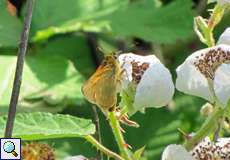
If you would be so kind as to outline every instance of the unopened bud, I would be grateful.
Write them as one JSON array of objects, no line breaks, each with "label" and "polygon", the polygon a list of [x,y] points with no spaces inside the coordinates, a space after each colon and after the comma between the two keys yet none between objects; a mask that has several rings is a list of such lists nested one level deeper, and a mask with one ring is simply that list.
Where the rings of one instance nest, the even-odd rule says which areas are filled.
[{"label": "unopened bud", "polygon": [[209,103],[205,103],[207,104],[204,104],[201,108],[200,112],[203,117],[208,117],[213,111],[213,106]]}]

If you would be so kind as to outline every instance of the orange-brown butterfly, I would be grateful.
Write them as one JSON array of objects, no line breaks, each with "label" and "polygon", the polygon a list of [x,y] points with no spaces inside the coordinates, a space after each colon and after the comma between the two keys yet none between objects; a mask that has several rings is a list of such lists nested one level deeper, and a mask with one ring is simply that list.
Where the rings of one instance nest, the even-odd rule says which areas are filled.
[{"label": "orange-brown butterfly", "polygon": [[92,103],[97,105],[105,113],[108,111],[112,111],[115,109],[117,101],[117,92],[120,84],[120,80],[121,74],[122,73],[121,68],[116,58],[112,55],[107,55],[104,59],[102,63],[97,69],[95,73],[84,83],[82,88],[82,92],[88,101]]}]

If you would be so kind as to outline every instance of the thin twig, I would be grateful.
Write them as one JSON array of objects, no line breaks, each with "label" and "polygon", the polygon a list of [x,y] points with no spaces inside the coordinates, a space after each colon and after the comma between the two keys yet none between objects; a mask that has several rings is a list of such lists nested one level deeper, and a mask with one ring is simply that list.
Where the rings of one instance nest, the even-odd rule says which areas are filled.
[{"label": "thin twig", "polygon": [[[98,115],[97,109],[95,105],[92,105],[93,116],[96,127],[96,133],[95,134],[96,138],[101,145],[102,143],[101,132],[100,127],[100,123]],[[98,154],[98,160],[103,160],[103,154],[99,149]]]},{"label": "thin twig", "polygon": [[14,81],[11,97],[8,114],[7,122],[5,130],[5,137],[9,138],[12,137],[12,134],[15,117],[16,113],[16,109],[18,101],[18,97],[19,97],[21,83],[22,77],[23,68],[24,60],[28,43],[29,32],[32,18],[32,15],[34,3],[35,0],[27,0],[27,12],[25,17],[23,30],[22,32],[20,41],[18,49],[18,54],[17,63]]}]

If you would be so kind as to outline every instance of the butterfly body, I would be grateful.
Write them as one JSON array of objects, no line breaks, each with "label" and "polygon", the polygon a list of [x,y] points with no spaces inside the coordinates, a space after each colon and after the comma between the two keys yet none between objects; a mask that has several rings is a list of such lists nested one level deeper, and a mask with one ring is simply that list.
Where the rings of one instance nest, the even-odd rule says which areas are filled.
[{"label": "butterfly body", "polygon": [[106,56],[102,63],[97,69],[95,73],[85,82],[82,88],[82,92],[88,101],[96,105],[101,108],[103,112],[114,110],[117,102],[117,90],[118,90],[121,71],[119,64],[115,57],[111,55],[107,56]]}]

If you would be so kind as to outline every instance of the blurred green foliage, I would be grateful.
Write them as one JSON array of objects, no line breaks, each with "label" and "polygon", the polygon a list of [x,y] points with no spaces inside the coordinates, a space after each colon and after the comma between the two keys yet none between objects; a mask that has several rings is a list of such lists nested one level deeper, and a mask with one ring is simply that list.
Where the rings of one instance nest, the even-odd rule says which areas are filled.
[{"label": "blurred green foliage", "polygon": [[[193,30],[193,18],[196,14],[196,8],[199,3],[195,3],[191,0],[181,0],[165,1],[161,2],[152,0],[73,0],[66,1],[60,0],[53,1],[41,0],[37,0],[34,11],[31,29],[30,42],[25,63],[20,98],[18,109],[19,112],[29,112],[40,111],[73,115],[84,118],[93,119],[93,116],[90,104],[85,101],[81,91],[82,82],[92,74],[101,55],[97,51],[96,47],[102,47],[105,51],[114,50],[131,51],[142,54],[149,53],[159,53],[155,46],[160,46],[160,54],[156,54],[171,70],[174,78],[175,76],[175,68],[190,54],[196,49],[202,47],[200,43],[194,35]],[[168,144],[173,143],[178,143],[184,140],[176,128],[180,128],[188,133],[196,130],[203,120],[199,115],[199,110],[204,101],[198,98],[182,94],[177,92],[173,101],[169,106],[158,109],[148,109],[145,114],[138,113],[130,118],[139,123],[141,127],[137,129],[135,128],[125,127],[126,132],[125,137],[128,143],[136,150],[145,146],[144,158],[151,160],[154,159],[159,159],[163,148]],[[22,28],[23,16],[25,12],[25,3],[20,11],[19,16],[11,16],[7,9],[7,4],[5,0],[0,0],[0,114],[3,115],[7,113],[15,67],[17,46]],[[95,149],[88,143],[81,139],[66,139],[47,140],[56,150],[56,154],[60,160],[69,155],[75,155],[80,154],[90,157],[95,157],[96,153]],[[117,147],[110,129],[104,116],[99,112],[101,131],[104,145],[117,151]],[[229,14],[217,28],[217,37],[229,23]],[[22,123],[28,123],[25,119]],[[50,119],[56,119],[51,116]]]}]

